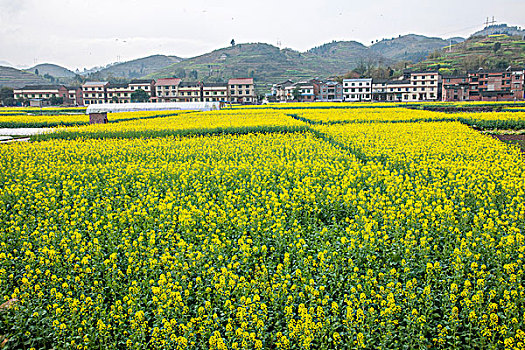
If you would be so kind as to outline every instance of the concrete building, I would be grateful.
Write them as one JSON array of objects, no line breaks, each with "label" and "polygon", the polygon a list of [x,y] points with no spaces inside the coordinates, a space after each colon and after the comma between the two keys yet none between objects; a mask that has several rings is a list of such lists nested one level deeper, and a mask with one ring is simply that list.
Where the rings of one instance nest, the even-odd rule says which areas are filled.
[{"label": "concrete building", "polygon": [[228,89],[228,83],[204,83],[202,88],[203,92],[202,91],[203,102],[229,102]]},{"label": "concrete building", "polygon": [[343,85],[337,82],[333,81],[326,81],[328,82],[323,82],[319,84],[319,94],[318,101],[342,101],[344,97],[343,92]]},{"label": "concrete building", "polygon": [[468,73],[469,83],[469,97],[471,101],[512,101],[520,99],[523,99],[523,76],[524,72],[522,68],[519,69],[510,67],[505,70],[486,70],[482,68],[476,71],[472,71]]},{"label": "concrete building", "polygon": [[374,79],[372,82],[372,97],[373,101],[387,101],[387,87],[388,81],[386,80]]},{"label": "concrete building", "polygon": [[65,86],[61,85],[29,85],[19,89],[14,89],[13,94],[15,99],[38,99],[47,100],[53,97],[58,98],[63,98],[65,104],[69,99],[69,91]]},{"label": "concrete building", "polygon": [[393,102],[412,102],[416,100],[413,94],[412,85],[410,80],[405,80],[396,80],[388,82],[386,86],[386,101]]},{"label": "concrete building", "polygon": [[109,84],[106,89],[107,99],[107,103],[131,103],[131,95],[132,91],[128,84]]},{"label": "concrete building", "polygon": [[68,90],[68,100],[67,104],[74,106],[83,106],[84,104],[83,99],[82,88],[80,87],[69,87]]},{"label": "concrete building", "polygon": [[145,91],[148,95],[150,99],[155,96],[155,80],[151,79],[138,79],[136,80],[132,80],[129,84],[128,86],[131,91],[131,93],[141,90]]},{"label": "concrete building", "polygon": [[99,104],[106,103],[107,101],[106,90],[109,84],[108,82],[87,82],[82,85],[82,89],[83,99],[84,105]]},{"label": "concrete building", "polygon": [[469,78],[465,75],[460,76],[444,76],[442,79],[442,101],[469,101]]},{"label": "concrete building", "polygon": [[293,87],[295,84],[290,80],[286,80],[286,81],[281,83],[275,84],[272,87],[271,94],[277,102],[278,101],[283,102],[292,100],[293,98],[290,87]]},{"label": "concrete building", "polygon": [[178,78],[165,78],[163,79],[158,79],[155,83],[155,96],[153,97],[153,101],[158,102],[177,102],[177,97],[179,93],[179,86],[182,80]]},{"label": "concrete building", "polygon": [[203,84],[200,82],[180,82],[178,89],[178,94],[176,98],[178,100],[175,102],[202,102],[202,90]]},{"label": "concrete building", "polygon": [[[288,93],[291,93],[293,99],[299,102],[315,102],[319,95],[319,82],[315,80],[309,80],[311,81],[299,82],[288,88]],[[293,96],[296,94],[295,91],[297,92],[297,96]],[[291,87],[291,92],[290,90]]]},{"label": "concrete building", "polygon": [[415,101],[439,101],[441,98],[441,88],[442,78],[438,71],[427,71],[425,72],[410,72],[410,82],[412,86],[412,96],[410,96],[410,100]]},{"label": "concrete building", "polygon": [[367,101],[372,101],[372,78],[361,78],[359,79],[343,79],[343,88],[344,100],[352,102]]},{"label": "concrete building", "polygon": [[228,82],[229,98],[231,103],[238,103],[245,104],[256,103],[257,99],[255,92],[253,78],[239,78],[237,79],[230,79]]}]

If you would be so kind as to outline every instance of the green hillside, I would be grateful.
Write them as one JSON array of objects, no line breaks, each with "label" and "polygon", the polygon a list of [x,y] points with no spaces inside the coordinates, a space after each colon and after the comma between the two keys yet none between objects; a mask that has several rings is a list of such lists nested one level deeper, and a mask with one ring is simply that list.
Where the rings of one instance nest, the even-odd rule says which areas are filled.
[{"label": "green hillside", "polygon": [[44,63],[46,64],[40,64],[25,70],[25,71],[36,74],[37,71],[39,76],[49,75],[56,78],[73,78],[77,75],[68,69],[55,64]]},{"label": "green hillside", "polygon": [[412,66],[416,69],[439,69],[444,74],[459,74],[482,67],[486,69],[504,69],[510,66],[525,66],[525,40],[520,36],[493,35],[484,37],[472,37],[465,41],[431,54],[429,58]]},{"label": "green hillside", "polygon": [[181,58],[174,56],[154,55],[147,57],[138,59],[109,66],[94,73],[88,75],[88,80],[110,80],[114,78],[132,79],[139,78],[146,75],[153,74],[162,68],[177,62],[181,61]]},{"label": "green hillside", "polygon": [[[449,45],[449,41],[439,38],[426,37],[421,35],[410,34],[408,35],[400,36],[397,38],[383,40],[376,43],[371,46],[370,49],[371,54],[380,56],[393,61],[408,61],[417,62],[426,58],[428,54],[436,50],[440,50],[445,46]],[[459,37],[459,39],[455,38],[454,40],[461,40]]]},{"label": "green hillside", "polygon": [[363,63],[377,65],[389,65],[401,60],[410,60],[419,57],[425,57],[430,53],[445,46],[447,41],[436,38],[429,38],[417,35],[408,35],[393,39],[381,41],[369,47],[354,41],[336,41],[319,46],[304,52],[300,52],[290,49],[283,49],[264,43],[257,43],[241,44],[216,50],[200,56],[184,60],[166,67],[146,76],[150,78],[179,77],[188,80],[201,80],[205,82],[222,82],[234,77],[253,77],[256,83],[257,92],[266,92],[272,84],[289,79],[296,81],[314,78],[326,78],[347,73]]},{"label": "green hillside", "polygon": [[34,74],[9,67],[0,66],[0,87],[20,88],[26,85],[36,85],[49,84],[50,81]]}]

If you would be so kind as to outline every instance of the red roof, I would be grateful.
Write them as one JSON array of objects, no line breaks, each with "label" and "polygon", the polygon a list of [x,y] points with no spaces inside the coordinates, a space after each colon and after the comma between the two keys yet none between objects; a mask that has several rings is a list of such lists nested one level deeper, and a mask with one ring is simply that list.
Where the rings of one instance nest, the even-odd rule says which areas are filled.
[{"label": "red roof", "polygon": [[239,78],[237,79],[230,79],[228,82],[229,85],[240,84],[247,84],[245,85],[253,84],[253,78]]},{"label": "red roof", "polygon": [[165,78],[161,79],[158,79],[155,84],[157,86],[164,86],[175,85],[179,85],[181,81],[181,79],[179,78]]}]

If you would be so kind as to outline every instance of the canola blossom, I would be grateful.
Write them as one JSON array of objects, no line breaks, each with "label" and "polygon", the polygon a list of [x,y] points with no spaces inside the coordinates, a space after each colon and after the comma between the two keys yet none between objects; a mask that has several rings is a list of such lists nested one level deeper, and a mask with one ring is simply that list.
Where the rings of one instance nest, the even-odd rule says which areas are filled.
[{"label": "canola blossom", "polygon": [[113,137],[124,138],[147,137],[159,137],[183,135],[231,133],[264,132],[280,131],[285,132],[293,132],[306,129],[307,125],[303,122],[295,119],[279,111],[246,111],[224,110],[222,111],[181,113],[180,115],[144,120],[140,119],[108,125],[93,125],[63,128],[52,133],[35,136],[35,140],[88,138],[104,138]]},{"label": "canola blossom", "polygon": [[[15,112],[4,114],[0,112],[0,127],[4,128],[35,127],[49,127],[70,126],[85,125],[89,124],[89,115],[87,115],[82,111],[78,111],[78,113],[72,114],[46,114],[42,115],[34,114],[27,114],[20,115]],[[145,112],[130,112],[108,113],[108,119],[110,122],[152,118],[153,117],[166,116],[181,113],[180,111],[149,111]]]},{"label": "canola blossom", "polygon": [[[0,309],[0,341],[13,348],[252,349],[431,349],[523,349],[525,345],[525,301],[523,277],[525,210],[525,162],[519,150],[454,121],[419,121],[430,112],[415,111],[406,118],[421,118],[408,122],[396,111],[361,111],[382,119],[369,122],[332,123],[341,111],[303,112],[304,120],[322,120],[325,124],[299,120],[282,111],[241,109],[126,122],[102,126],[71,127],[78,139],[50,139],[41,142],[0,145],[0,298],[9,305]],[[189,131],[161,138],[163,131]],[[95,132],[106,135],[100,139],[94,138]]]}]

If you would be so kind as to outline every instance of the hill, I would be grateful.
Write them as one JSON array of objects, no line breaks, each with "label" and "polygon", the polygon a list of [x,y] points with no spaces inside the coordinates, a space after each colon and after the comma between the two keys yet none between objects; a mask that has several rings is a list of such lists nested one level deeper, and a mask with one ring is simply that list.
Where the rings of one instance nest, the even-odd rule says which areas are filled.
[{"label": "hill", "polygon": [[[373,44],[369,49],[371,54],[381,56],[392,61],[406,61],[417,62],[423,60],[433,51],[440,50],[444,47],[449,45],[449,41],[441,38],[429,37],[420,35],[410,34],[408,35],[400,36],[397,38],[383,40]],[[453,43],[458,42],[462,38],[454,38]]]},{"label": "hill", "polygon": [[66,68],[54,64],[50,64],[46,63],[47,64],[40,64],[25,70],[35,74],[38,70],[38,75],[42,76],[47,75],[57,78],[75,78],[76,74]]},{"label": "hill", "polygon": [[233,77],[251,77],[255,79],[258,92],[267,90],[271,84],[288,79],[297,80],[310,79],[316,77],[325,78],[346,73],[361,64],[392,64],[400,60],[414,60],[424,58],[437,49],[440,49],[449,44],[446,40],[437,38],[430,38],[418,35],[408,35],[393,39],[381,41],[369,47],[354,41],[334,41],[311,49],[306,52],[300,52],[290,49],[283,49],[264,43],[257,43],[241,44],[216,50],[209,53],[173,64],[146,76],[150,78],[177,77],[189,80],[201,80],[205,82],[221,82]]},{"label": "hill", "polygon": [[258,87],[277,82],[289,78],[299,80],[312,78],[324,73],[317,55],[303,53],[290,49],[282,49],[265,43],[252,43],[250,44],[241,44],[212,51],[212,52],[176,63],[162,69],[148,76],[153,78],[170,77],[176,76],[188,80],[201,80],[205,82],[224,82],[233,77],[253,77],[257,83]]},{"label": "hill", "polygon": [[509,36],[520,36],[523,38],[525,35],[525,31],[519,27],[515,26],[509,26],[506,24],[500,24],[498,25],[493,25],[485,27],[483,30],[478,31],[471,35],[471,37],[484,36],[501,34],[505,34]]},{"label": "hill", "polygon": [[11,67],[0,66],[0,87],[20,88],[26,85],[35,85],[50,84],[49,80],[43,78],[34,74],[16,69]]},{"label": "hill", "polygon": [[474,70],[482,67],[486,69],[504,69],[510,66],[525,66],[525,40],[520,36],[494,35],[496,36],[478,37],[480,36],[472,37],[465,41],[451,46],[433,54],[427,59],[414,65],[413,68],[418,69],[439,69],[444,74],[462,74],[469,70]]},{"label": "hill", "polygon": [[115,64],[92,73],[88,74],[88,79],[106,80],[110,80],[113,78],[131,79],[138,78],[155,73],[161,69],[172,64],[179,62],[183,59],[175,56],[154,55],[152,56],[146,57],[126,62]]}]

